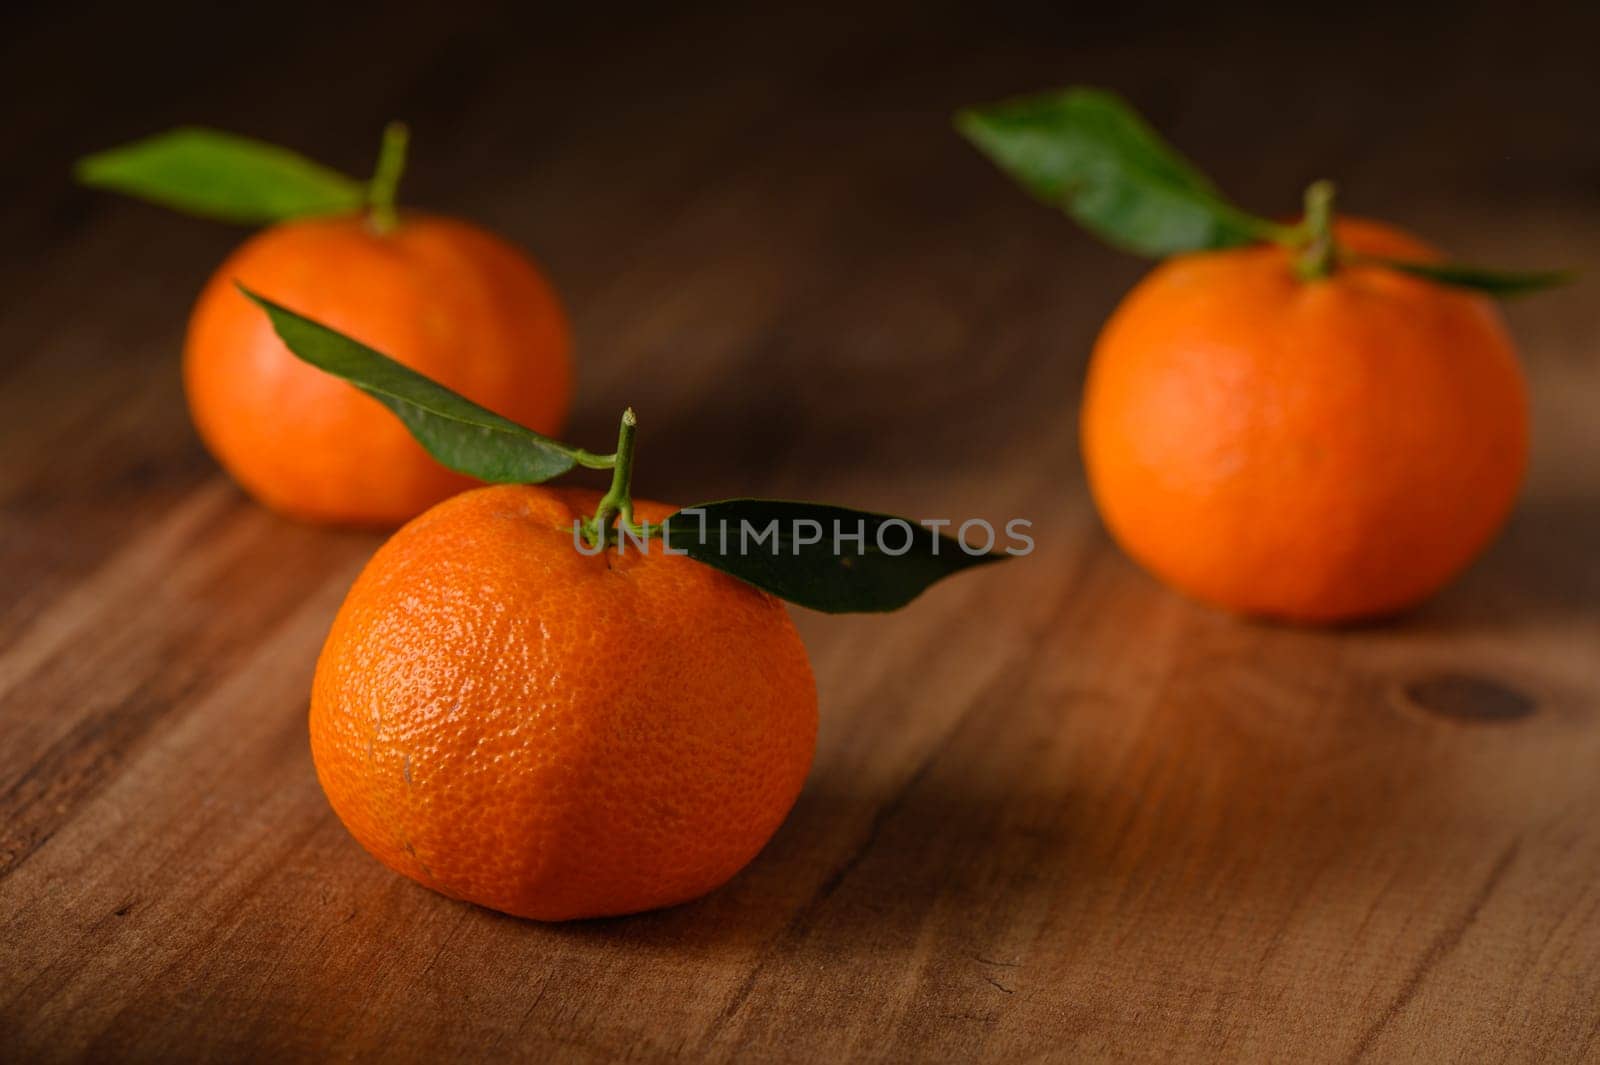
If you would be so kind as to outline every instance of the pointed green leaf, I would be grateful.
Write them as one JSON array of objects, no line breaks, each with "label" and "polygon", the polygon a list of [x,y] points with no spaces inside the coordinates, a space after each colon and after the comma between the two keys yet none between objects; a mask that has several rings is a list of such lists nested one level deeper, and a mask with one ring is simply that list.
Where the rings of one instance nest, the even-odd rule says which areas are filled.
[{"label": "pointed green leaf", "polygon": [[956,117],[957,130],[1038,199],[1062,209],[1092,232],[1117,248],[1151,257],[1229,246],[1282,236],[1285,228],[1247,213],[1227,202],[1206,177],[1155,133],[1128,104],[1110,92],[1087,88],[1072,88],[961,111]]},{"label": "pointed green leaf", "polygon": [[1495,271],[1458,263],[1442,262],[1428,263],[1367,256],[1351,256],[1344,261],[1354,265],[1370,264],[1385,267],[1448,286],[1465,288],[1501,298],[1510,298],[1570,283],[1576,278],[1576,272],[1569,270],[1522,272]]},{"label": "pointed green leaf", "polygon": [[795,604],[828,613],[892,611],[910,602],[931,584],[968,568],[1005,559],[1008,555],[994,552],[971,554],[958,540],[906,519],[823,504],[746,498],[707,503],[675,512],[657,531],[666,546]]},{"label": "pointed green leaf", "polygon": [[[485,481],[507,483],[535,483],[550,479],[579,465],[607,468],[611,460],[554,441],[478,405],[354,339],[266,299],[241,285],[240,290],[267,313],[277,334],[293,354],[309,364],[349,381],[391,409],[432,456],[449,468]],[[373,470],[373,476],[384,476],[384,470]]]},{"label": "pointed green leaf", "polygon": [[83,184],[110,189],[195,215],[243,224],[267,224],[299,217],[358,211],[364,204],[367,185],[280,147],[219,131],[186,127],[83,158],[75,166],[75,176]]},{"label": "pointed green leaf", "polygon": [[[992,550],[998,536],[991,531],[985,551],[973,553],[958,540],[925,525],[898,518],[829,505],[758,499],[733,499],[680,510],[650,532],[664,540],[658,549],[678,552],[792,602],[825,612],[889,611],[907,604],[932,583],[965,569],[1031,550],[1033,540],[1007,526],[1010,544],[1003,555]],[[355,340],[240,286],[241,291],[265,311],[278,335],[297,357],[362,389],[394,411],[429,452],[452,469],[488,481],[533,484],[581,465],[597,468],[617,467],[618,456],[599,456],[552,441],[479,406]],[[625,416],[622,441],[632,424],[630,411]]]}]

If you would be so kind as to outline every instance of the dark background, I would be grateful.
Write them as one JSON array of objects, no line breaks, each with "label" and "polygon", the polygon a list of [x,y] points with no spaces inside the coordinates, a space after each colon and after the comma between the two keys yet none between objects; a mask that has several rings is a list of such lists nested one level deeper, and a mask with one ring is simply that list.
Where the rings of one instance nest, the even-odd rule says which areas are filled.
[{"label": "dark background", "polygon": [[[83,455],[71,437],[98,381],[169,415],[181,401],[171,366],[192,294],[245,231],[176,217],[70,184],[74,157],[183,123],[208,124],[288,145],[358,176],[370,172],[382,122],[404,117],[415,131],[403,202],[480,221],[533,251],[568,300],[582,360],[576,438],[607,442],[618,408],[632,402],[651,428],[652,401],[684,386],[707,346],[767,371],[757,396],[732,372],[698,378],[696,425],[675,427],[673,452],[721,452],[703,470],[657,469],[658,494],[676,496],[744,485],[739,455],[787,449],[804,421],[862,448],[908,426],[882,390],[926,387],[963,402],[939,406],[953,421],[922,442],[946,458],[1029,377],[1058,396],[1067,415],[1096,326],[1145,264],[1101,248],[1067,221],[1032,204],[950,131],[955,107],[1067,83],[1117,88],[1242,204],[1266,214],[1293,214],[1310,180],[1335,177],[1344,209],[1405,224],[1460,257],[1510,267],[1585,265],[1600,192],[1600,69],[1592,55],[1600,24],[1592,5],[868,4],[776,11],[765,5],[353,5],[289,3],[266,6],[62,4],[8,12],[0,68],[8,165],[0,176],[0,278],[9,312],[0,323],[1,368],[12,403],[53,409],[65,436],[28,463],[39,492],[56,497],[87,464],[125,464],[141,485],[199,477],[210,467],[187,434]],[[1053,313],[1058,342],[1007,367],[961,342],[945,318]],[[871,337],[874,302],[911,325],[895,337]],[[645,308],[629,298],[660,283],[674,306]],[[672,320],[645,326],[653,308]]]}]

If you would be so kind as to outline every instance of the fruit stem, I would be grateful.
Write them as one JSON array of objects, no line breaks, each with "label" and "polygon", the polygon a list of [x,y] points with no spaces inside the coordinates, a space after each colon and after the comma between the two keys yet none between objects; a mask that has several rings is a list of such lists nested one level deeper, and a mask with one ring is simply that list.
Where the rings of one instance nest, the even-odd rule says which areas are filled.
[{"label": "fruit stem", "polygon": [[634,531],[631,485],[636,424],[636,415],[630,406],[622,415],[611,485],[600,501],[593,517],[586,522],[585,532],[591,546],[601,547],[609,540],[613,517],[619,517],[625,527]]},{"label": "fruit stem", "polygon": [[380,234],[390,233],[397,224],[396,198],[399,184],[405,168],[409,135],[407,124],[394,120],[385,127],[376,169],[368,185],[367,199],[371,227]]},{"label": "fruit stem", "polygon": [[1334,268],[1337,250],[1333,237],[1332,228],[1335,187],[1331,181],[1319,180],[1311,185],[1304,194],[1305,212],[1301,227],[1304,243],[1296,265],[1296,271],[1301,280],[1312,281],[1328,277]]}]

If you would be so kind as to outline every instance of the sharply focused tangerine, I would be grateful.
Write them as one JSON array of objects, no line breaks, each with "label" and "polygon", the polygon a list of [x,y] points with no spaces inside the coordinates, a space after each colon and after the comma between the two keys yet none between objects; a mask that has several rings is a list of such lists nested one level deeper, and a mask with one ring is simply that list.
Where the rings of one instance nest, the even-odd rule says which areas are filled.
[{"label": "sharply focused tangerine", "polygon": [[[788,814],[812,762],[817,727],[817,694],[806,653],[781,601],[687,557],[623,548],[586,556],[575,549],[573,521],[594,511],[597,493],[501,485],[458,495],[404,526],[366,565],[336,617],[316,670],[311,707],[311,741],[318,777],[335,811],[358,841],[388,867],[447,895],[513,914],[548,920],[628,913],[690,900],[723,884],[754,857]],[[636,501],[636,517],[658,523],[672,508]]]}]

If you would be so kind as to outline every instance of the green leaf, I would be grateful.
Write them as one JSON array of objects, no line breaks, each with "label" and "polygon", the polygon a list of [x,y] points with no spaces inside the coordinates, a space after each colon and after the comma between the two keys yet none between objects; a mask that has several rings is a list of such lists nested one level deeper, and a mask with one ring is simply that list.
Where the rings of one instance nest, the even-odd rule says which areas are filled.
[{"label": "green leaf", "polygon": [[[905,605],[936,581],[960,571],[1008,557],[991,550],[973,555],[956,539],[904,519],[829,505],[757,499],[733,499],[680,510],[650,532],[663,538],[662,550],[676,551],[794,603],[825,612],[890,611]],[[628,443],[633,425],[631,409],[624,416],[617,456],[599,456],[553,441],[489,411],[349,337],[240,286],[240,291],[265,311],[279,337],[298,358],[361,388],[395,412],[431,455],[454,470],[488,481],[529,484],[546,480],[579,465],[612,469],[626,492]],[[1018,533],[1011,542],[1031,548],[1033,541]]]},{"label": "green leaf", "polygon": [[[538,483],[581,465],[600,468],[610,467],[612,460],[558,443],[482,407],[388,357],[339,332],[266,299],[241,285],[240,290],[267,313],[277,334],[293,354],[309,364],[348,381],[391,409],[432,456],[449,468],[485,481],[507,483]],[[384,470],[372,470],[373,477],[385,476]]]},{"label": "green leaf", "polygon": [[1445,262],[1427,263],[1368,256],[1350,256],[1343,261],[1352,265],[1376,265],[1395,270],[1448,286],[1464,288],[1503,298],[1510,298],[1570,283],[1577,277],[1576,271],[1558,270],[1527,272],[1507,272],[1490,270],[1463,264]]},{"label": "green leaf", "polygon": [[969,554],[958,540],[906,519],[824,504],[746,498],[707,503],[675,512],[657,531],[667,547],[798,605],[828,613],[892,611],[910,602],[931,584],[960,571],[1009,557],[999,553]]},{"label": "green leaf", "polygon": [[367,185],[281,147],[222,132],[186,127],[80,159],[74,173],[83,184],[110,189],[194,215],[244,224],[266,224],[299,217],[358,211],[364,206]]},{"label": "green leaf", "polygon": [[1040,200],[1060,208],[1112,246],[1152,258],[1282,237],[1286,228],[1249,214],[1227,202],[1206,177],[1155,133],[1128,104],[1110,92],[1088,88],[1072,88],[960,111],[955,125],[968,140]]}]

